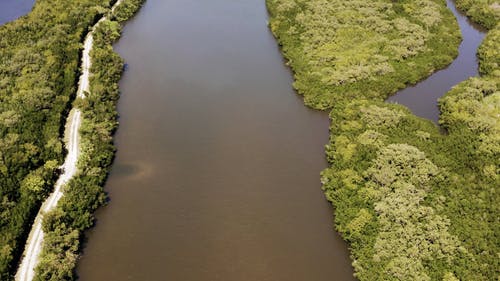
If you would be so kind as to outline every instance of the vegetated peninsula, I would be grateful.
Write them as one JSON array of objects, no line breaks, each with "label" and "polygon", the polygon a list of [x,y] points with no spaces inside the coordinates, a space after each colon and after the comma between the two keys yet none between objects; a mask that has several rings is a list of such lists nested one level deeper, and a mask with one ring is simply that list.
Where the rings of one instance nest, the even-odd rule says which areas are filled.
[{"label": "vegetated peninsula", "polygon": [[295,87],[310,107],[331,111],[330,143],[325,147],[330,167],[321,173],[325,194],[334,206],[336,228],[349,244],[356,277],[360,280],[496,280],[500,274],[499,255],[500,161],[500,48],[499,3],[492,1],[458,0],[457,5],[476,21],[490,29],[478,52],[481,76],[462,82],[440,99],[440,124],[446,131],[445,135],[432,122],[415,116],[404,106],[384,103],[384,99],[397,90],[422,79],[451,62],[456,55],[460,37],[458,27],[444,0],[359,1],[289,0],[267,0],[271,16],[270,26],[295,74]]},{"label": "vegetated peninsula", "polygon": [[[83,40],[90,29],[110,8],[115,1],[78,0],[72,1],[47,0],[37,1],[31,13],[15,21],[0,27],[0,146],[0,280],[11,280],[21,256],[30,227],[42,201],[48,196],[52,189],[65,153],[62,140],[65,120],[75,98],[79,71],[79,54]],[[64,196],[56,210],[44,216],[45,242],[35,280],[69,280],[74,278],[73,272],[82,236],[82,230],[93,224],[92,212],[106,201],[102,187],[113,158],[114,150],[111,137],[117,125],[115,107],[118,96],[117,82],[121,74],[123,62],[112,50],[111,43],[120,36],[120,23],[129,18],[139,9],[142,0],[124,0],[109,19],[101,23],[95,35],[95,48],[91,51],[92,63],[90,82],[90,92],[86,100],[77,100],[73,105],[81,109],[83,117],[81,133],[81,155],[77,174],[64,189]]]}]

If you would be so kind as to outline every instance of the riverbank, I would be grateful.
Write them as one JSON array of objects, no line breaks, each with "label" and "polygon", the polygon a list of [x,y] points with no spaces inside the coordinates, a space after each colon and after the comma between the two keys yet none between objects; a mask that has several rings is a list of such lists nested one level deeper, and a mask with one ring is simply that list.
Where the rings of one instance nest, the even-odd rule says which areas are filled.
[{"label": "riverbank", "polygon": [[27,14],[32,8],[35,0],[5,0],[0,3],[0,25],[7,23],[16,19],[21,16]]},{"label": "riverbank", "polygon": [[[446,1],[403,1],[396,3],[371,3],[352,2],[340,10],[335,4],[325,6],[312,1],[304,4],[283,0],[272,0],[268,2],[272,18],[270,24],[296,74],[296,88],[304,96],[306,104],[322,109],[334,107],[331,112],[330,142],[326,149],[330,167],[322,173],[325,194],[335,208],[336,227],[350,246],[356,277],[360,280],[489,280],[498,277],[499,267],[495,256],[498,251],[494,234],[498,232],[498,207],[499,197],[495,190],[499,183],[499,146],[494,140],[498,135],[498,78],[498,41],[491,31],[479,49],[480,69],[488,64],[489,78],[473,78],[455,87],[440,101],[441,123],[449,132],[443,136],[436,126],[426,120],[415,117],[406,107],[382,103],[383,99],[401,85],[415,82],[450,63],[458,45],[456,25],[449,12],[444,10]],[[367,26],[361,31],[339,25],[336,21],[345,18]],[[353,45],[352,33],[368,35],[367,44]],[[377,56],[386,56],[373,61],[361,54],[369,54],[374,45],[382,52]],[[405,19],[410,20],[404,25],[414,31],[408,42],[401,41],[409,32],[397,24]],[[388,23],[394,25],[392,37],[380,37],[376,32],[383,32]],[[439,68],[414,58],[421,55],[438,62]],[[406,76],[392,80],[401,68]],[[332,81],[342,73],[348,73],[349,77]],[[440,23],[433,28],[429,15]],[[345,54],[351,54],[352,59],[344,63]],[[322,13],[329,13],[330,19],[323,18]],[[404,49],[392,49],[395,43]],[[418,46],[405,50],[408,45]],[[466,97],[467,103],[458,102]],[[442,59],[431,59],[434,55]]]},{"label": "riverbank", "polygon": [[[30,228],[41,204],[53,189],[65,154],[62,139],[65,121],[70,109],[70,103],[75,97],[78,74],[79,48],[84,35],[101,8],[99,1],[89,0],[74,1],[69,4],[51,0],[35,4],[31,13],[0,27],[0,97],[1,101],[0,106],[0,183],[2,187],[0,191],[0,280],[11,280],[21,256]],[[66,14],[74,14],[71,18]]]},{"label": "riverbank", "polygon": [[[62,173],[57,181],[53,192],[42,205],[34,222],[26,243],[24,254],[18,269],[15,279],[21,281],[30,281],[34,279],[35,273],[35,269],[39,263],[39,257],[41,252],[45,234],[42,228],[42,223],[45,215],[53,211],[57,206],[60,199],[64,196],[63,189],[77,172],[77,164],[80,152],[79,134],[81,123],[81,110],[74,108],[70,111],[66,124],[64,136],[67,153],[64,163],[61,167]],[[81,62],[81,72],[76,97],[83,100],[89,91],[89,82],[91,63],[90,53],[93,46],[93,34],[96,27],[106,17],[103,17],[95,26],[91,28],[84,41]],[[122,1],[120,0],[115,3],[112,10]]]},{"label": "riverbank", "polygon": [[479,75],[479,62],[476,53],[488,30],[474,23],[461,11],[454,5],[452,0],[447,0],[447,5],[457,19],[462,36],[462,41],[458,48],[458,56],[444,69],[434,72],[431,77],[397,92],[389,97],[386,101],[403,105],[410,109],[413,114],[422,118],[428,119],[438,124],[440,113],[437,101],[440,98],[454,86],[463,81]]},{"label": "riverbank", "polygon": [[171,280],[264,281],[282,280],[295,281],[330,281],[333,275],[340,280],[353,280],[347,245],[331,230],[331,206],[324,199],[318,174],[326,165],[323,146],[328,140],[328,114],[303,107],[303,101],[293,94],[292,76],[267,25],[268,16],[264,1],[151,0],[146,3],[137,16],[125,26],[122,37],[113,47],[129,64],[120,83],[121,94],[118,107],[120,126],[115,136],[117,151],[115,160],[105,188],[111,199],[109,205],[96,213],[97,225],[87,232],[88,238],[77,270],[80,280]]},{"label": "riverbank", "polygon": [[57,207],[44,215],[44,222],[43,229],[46,235],[40,257],[40,261],[35,270],[36,274],[35,280],[72,280],[76,278],[74,271],[81,247],[80,242],[83,238],[83,231],[93,225],[93,212],[105,203],[106,198],[103,187],[113,160],[115,150],[113,145],[112,136],[117,126],[116,102],[119,96],[119,92],[117,84],[123,70],[123,61],[113,50],[111,44],[119,38],[121,24],[132,16],[141,6],[143,0],[117,0],[108,15],[101,18],[86,38],[82,61],[82,73],[78,95],[75,105],[82,113],[83,118],[81,128],[81,156],[78,162],[79,173],[69,181],[65,189],[65,193]]}]

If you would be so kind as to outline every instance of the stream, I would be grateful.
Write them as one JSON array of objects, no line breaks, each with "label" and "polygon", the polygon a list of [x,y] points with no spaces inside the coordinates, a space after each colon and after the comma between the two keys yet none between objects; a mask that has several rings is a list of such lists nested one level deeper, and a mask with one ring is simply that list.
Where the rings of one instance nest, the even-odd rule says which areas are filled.
[{"label": "stream", "polygon": [[439,109],[436,101],[454,86],[470,77],[478,76],[478,60],[476,56],[477,50],[485,36],[487,31],[478,25],[472,22],[460,11],[455,6],[453,0],[446,0],[448,8],[451,10],[457,19],[462,35],[462,41],[459,47],[459,55],[449,66],[435,73],[428,78],[420,82],[413,86],[408,87],[398,92],[394,95],[388,98],[387,101],[401,104],[407,107],[416,115],[431,120],[437,124],[439,117]]}]

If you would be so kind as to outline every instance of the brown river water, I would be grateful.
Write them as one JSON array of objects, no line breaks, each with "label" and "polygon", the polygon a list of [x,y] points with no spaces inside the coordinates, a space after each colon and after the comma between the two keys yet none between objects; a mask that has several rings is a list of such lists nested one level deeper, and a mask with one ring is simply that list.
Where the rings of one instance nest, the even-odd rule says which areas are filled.
[{"label": "brown river water", "polygon": [[[264,0],[184,0],[149,0],[137,16],[125,26],[123,37],[115,47],[129,65],[120,84],[122,95],[119,105],[120,127],[116,135],[117,157],[106,188],[111,198],[110,204],[97,212],[97,226],[87,233],[88,242],[78,268],[79,280],[100,281],[126,280],[233,281],[353,280],[347,247],[332,227],[332,210],[320,189],[319,172],[326,167],[323,147],[328,138],[328,114],[307,109],[291,87],[292,77],[266,24],[267,16]],[[458,58],[447,68],[436,73],[429,78],[392,96],[388,101],[406,105],[416,114],[436,122],[439,114],[436,100],[454,85],[477,74],[476,51],[486,32],[472,23],[447,0],[448,5],[457,18],[464,38]],[[0,0],[0,25],[30,12],[34,0]]]},{"label": "brown river water", "polygon": [[267,26],[267,14],[264,0],[148,0],[136,17],[125,25],[122,38],[115,47],[129,65],[120,84],[122,92],[119,104],[120,126],[116,135],[117,155],[106,189],[111,199],[110,204],[97,213],[97,226],[87,233],[88,241],[77,271],[80,280],[97,281],[125,280],[228,281],[255,281],[354,280],[347,246],[333,229],[332,209],[322,193],[319,174],[327,165],[323,148],[328,140],[328,113],[308,109],[292,88],[292,75],[285,65],[277,45]]}]

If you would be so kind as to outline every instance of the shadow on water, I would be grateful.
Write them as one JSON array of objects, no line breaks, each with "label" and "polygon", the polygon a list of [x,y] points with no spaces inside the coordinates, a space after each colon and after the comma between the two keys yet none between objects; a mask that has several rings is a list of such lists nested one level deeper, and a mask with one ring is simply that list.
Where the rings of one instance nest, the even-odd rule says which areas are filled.
[{"label": "shadow on water", "polygon": [[119,86],[122,92],[119,104],[120,126],[115,137],[118,152],[106,188],[111,198],[110,204],[97,212],[98,225],[87,233],[88,240],[77,271],[81,280],[103,280],[256,281],[353,280],[351,263],[346,245],[333,229],[332,210],[321,189],[319,174],[327,165],[324,154],[324,146],[328,141],[328,114],[308,109],[292,87],[292,76],[267,25],[267,12],[264,0],[148,0],[136,17],[125,26],[122,38],[115,47],[129,65]]},{"label": "shadow on water", "polygon": [[0,0],[0,26],[6,23],[14,20],[30,12],[34,4],[35,0]]},{"label": "shadow on water", "polygon": [[448,67],[435,73],[425,80],[402,90],[387,99],[387,101],[402,104],[409,108],[415,115],[432,120],[437,124],[439,117],[439,112],[437,100],[447,92],[454,86],[470,77],[478,76],[478,60],[476,54],[479,46],[486,34],[486,30],[471,21],[460,11],[455,7],[455,3],[451,0],[447,0],[447,5],[456,17],[462,34],[463,40],[459,47],[459,55]]}]

